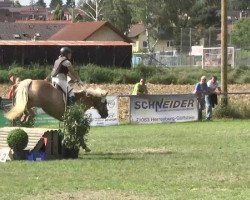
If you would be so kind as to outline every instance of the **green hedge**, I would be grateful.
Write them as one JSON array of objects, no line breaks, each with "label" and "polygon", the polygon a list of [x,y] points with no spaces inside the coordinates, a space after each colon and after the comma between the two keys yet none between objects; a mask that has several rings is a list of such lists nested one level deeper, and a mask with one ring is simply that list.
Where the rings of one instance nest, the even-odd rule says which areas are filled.
[{"label": "green hedge", "polygon": [[[85,66],[77,65],[76,69],[82,81],[89,83],[104,83],[127,84],[133,84],[139,81],[140,78],[144,78],[148,82],[155,84],[195,84],[200,78],[203,75],[207,76],[208,78],[215,74],[220,80],[220,68],[207,69],[203,69],[195,67],[177,67],[169,68],[149,67],[141,66],[130,69],[124,69],[112,67],[102,67],[91,64]],[[11,75],[15,75],[20,77],[22,79],[30,78],[33,79],[43,79],[49,74],[51,70],[51,66],[40,66],[35,64],[31,66],[21,67],[14,64],[7,70],[5,69],[0,69],[0,83],[8,83],[9,81],[8,77]],[[240,83],[241,84],[246,83],[250,83],[250,68],[242,67],[243,68],[228,69],[228,84]]]},{"label": "green hedge", "polygon": [[7,142],[10,148],[14,150],[15,151],[20,151],[26,148],[26,147],[28,143],[28,137],[27,133],[22,129],[19,128],[11,130],[7,137]]}]

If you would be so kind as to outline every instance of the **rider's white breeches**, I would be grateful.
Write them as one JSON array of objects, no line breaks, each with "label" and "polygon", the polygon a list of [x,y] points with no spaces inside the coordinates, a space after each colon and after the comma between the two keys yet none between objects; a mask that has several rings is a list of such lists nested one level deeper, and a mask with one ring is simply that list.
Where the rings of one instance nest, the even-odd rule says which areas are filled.
[{"label": "rider's white breeches", "polygon": [[52,77],[52,84],[54,85],[58,84],[56,85],[59,85],[66,95],[67,93],[69,98],[70,97],[75,96],[73,91],[72,87],[69,86],[67,80],[67,76],[66,76],[63,74],[59,74],[55,77]]}]

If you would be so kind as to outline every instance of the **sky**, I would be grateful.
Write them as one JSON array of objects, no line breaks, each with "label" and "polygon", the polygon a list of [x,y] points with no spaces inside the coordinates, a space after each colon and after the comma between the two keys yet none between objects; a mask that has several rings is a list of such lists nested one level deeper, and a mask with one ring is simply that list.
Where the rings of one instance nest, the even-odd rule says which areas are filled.
[{"label": "sky", "polygon": [[[23,5],[29,5],[31,1],[32,0],[19,0],[20,4]],[[44,2],[45,2],[48,7],[49,5],[51,0],[44,0]],[[36,0],[33,1],[36,2]]]}]

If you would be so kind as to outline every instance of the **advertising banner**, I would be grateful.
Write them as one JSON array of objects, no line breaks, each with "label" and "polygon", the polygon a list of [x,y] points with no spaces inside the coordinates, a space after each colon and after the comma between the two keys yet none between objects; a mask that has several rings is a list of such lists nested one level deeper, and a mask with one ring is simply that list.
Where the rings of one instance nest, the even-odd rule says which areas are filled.
[{"label": "advertising banner", "polygon": [[198,120],[198,112],[196,94],[177,94],[175,95],[156,95],[134,96],[130,96],[130,122],[135,123],[141,123],[145,124],[156,123],[177,122],[181,122],[192,121]]},{"label": "advertising banner", "polygon": [[[90,114],[92,118],[91,126],[102,126],[117,125],[119,124],[118,109],[118,101],[117,96],[107,96],[106,98],[107,100],[108,116],[106,119],[102,119],[99,114],[97,110],[92,108],[86,111],[86,114]],[[35,115],[35,126],[48,125],[52,125],[58,123],[60,121],[52,117],[47,114],[40,108],[36,108],[34,109]],[[11,122],[7,120],[4,116],[4,111],[9,110],[12,105],[12,100],[6,99],[1,99],[0,104],[0,127],[9,126]]]},{"label": "advertising banner", "polygon": [[60,122],[60,121],[52,117],[44,112],[42,108],[36,108],[34,109],[35,115],[35,126],[48,125],[53,125]]},{"label": "advertising banner", "polygon": [[96,109],[90,109],[86,111],[86,114],[90,114],[92,119],[91,126],[103,126],[118,125],[119,121],[118,112],[118,101],[117,96],[107,96],[106,99],[107,99],[108,117],[105,119],[101,118],[101,117]]},{"label": "advertising banner", "polygon": [[[97,110],[93,108],[90,109],[86,111],[86,114],[88,114],[91,116],[92,120],[90,125],[93,126],[102,126],[117,125],[118,123],[118,101],[116,96],[108,96],[106,97],[107,101],[108,112],[108,116],[106,119],[102,119]],[[40,108],[36,108],[36,114],[35,125],[54,124],[59,122],[58,120],[48,115]]]}]

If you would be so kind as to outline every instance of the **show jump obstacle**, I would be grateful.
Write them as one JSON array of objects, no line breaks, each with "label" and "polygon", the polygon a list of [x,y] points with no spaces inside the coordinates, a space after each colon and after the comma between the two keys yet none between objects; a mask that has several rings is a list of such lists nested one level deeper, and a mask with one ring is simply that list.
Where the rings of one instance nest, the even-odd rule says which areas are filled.
[{"label": "show jump obstacle", "polygon": [[[28,128],[22,127],[20,128],[24,130],[28,135],[28,144],[26,148],[24,149],[30,152],[39,152],[43,151],[46,155],[46,159],[52,159],[60,157],[61,153],[61,141],[58,133],[57,130],[50,129],[44,128]],[[0,149],[4,148],[8,148],[7,140],[8,134],[9,134],[11,130],[19,128],[21,127],[4,127],[0,129]]]}]

